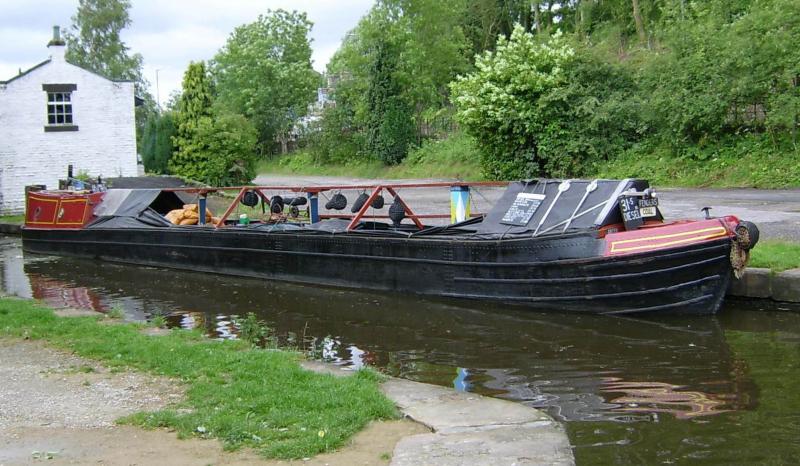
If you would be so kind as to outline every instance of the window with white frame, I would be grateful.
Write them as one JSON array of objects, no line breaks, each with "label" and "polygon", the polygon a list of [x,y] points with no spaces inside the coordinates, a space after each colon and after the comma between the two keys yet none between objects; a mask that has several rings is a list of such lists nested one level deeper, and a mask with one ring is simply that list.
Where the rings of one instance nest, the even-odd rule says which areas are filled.
[{"label": "window with white frame", "polygon": [[48,92],[47,111],[47,121],[48,125],[73,125],[73,118],[71,98],[71,92]]},{"label": "window with white frame", "polygon": [[73,93],[78,87],[74,84],[43,84],[42,88],[46,93],[47,98],[46,109],[46,124],[44,128],[45,132],[72,131],[77,131],[78,127],[75,123],[74,106],[74,97]]}]

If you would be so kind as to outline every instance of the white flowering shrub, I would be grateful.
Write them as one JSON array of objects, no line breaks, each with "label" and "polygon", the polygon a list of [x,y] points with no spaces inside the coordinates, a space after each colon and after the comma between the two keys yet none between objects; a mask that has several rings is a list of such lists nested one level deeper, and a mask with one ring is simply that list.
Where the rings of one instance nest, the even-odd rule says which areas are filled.
[{"label": "white flowering shrub", "polygon": [[477,141],[482,154],[482,165],[487,177],[499,179],[515,179],[538,176],[575,176],[586,170],[587,165],[616,151],[630,140],[628,135],[637,133],[624,119],[619,119],[620,109],[631,113],[629,94],[632,84],[619,70],[588,57],[579,55],[562,34],[556,33],[543,42],[517,25],[509,39],[500,38],[496,50],[476,57],[476,72],[460,77],[451,85],[458,120]]}]

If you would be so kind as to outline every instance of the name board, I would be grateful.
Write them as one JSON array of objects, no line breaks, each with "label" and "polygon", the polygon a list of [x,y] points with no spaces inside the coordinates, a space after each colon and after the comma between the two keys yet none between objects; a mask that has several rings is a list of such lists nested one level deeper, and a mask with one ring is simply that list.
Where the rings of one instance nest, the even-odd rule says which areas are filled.
[{"label": "name board", "polygon": [[546,196],[542,194],[519,193],[516,198],[503,217],[500,223],[509,225],[520,226],[525,226],[527,225]]},{"label": "name board", "polygon": [[639,206],[639,198],[634,196],[621,196],[619,199],[619,207],[626,230],[631,230],[636,229],[644,223]]}]

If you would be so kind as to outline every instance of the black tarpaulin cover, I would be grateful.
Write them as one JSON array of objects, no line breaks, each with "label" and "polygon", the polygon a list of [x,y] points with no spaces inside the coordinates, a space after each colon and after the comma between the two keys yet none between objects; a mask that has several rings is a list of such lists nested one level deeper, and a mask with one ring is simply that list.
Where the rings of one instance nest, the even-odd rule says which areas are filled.
[{"label": "black tarpaulin cover", "polygon": [[101,203],[95,208],[94,213],[97,219],[87,226],[87,228],[131,228],[154,227],[168,227],[173,225],[162,216],[170,210],[181,208],[185,202],[176,193],[152,189],[114,189],[106,192]]},{"label": "black tarpaulin cover", "polygon": [[[593,180],[569,180],[565,185],[563,180],[536,180],[510,183],[506,191],[486,216],[484,220],[476,229],[478,234],[522,234],[536,232],[536,234],[560,233],[565,231],[565,226],[569,225],[566,231],[596,228],[610,224],[623,222],[617,204],[617,199],[619,195],[631,188],[641,191],[649,187],[647,181],[630,179],[623,180],[594,180],[595,186],[593,190],[586,190]],[[544,195],[530,220],[523,225],[515,225],[502,220],[520,193]]]}]

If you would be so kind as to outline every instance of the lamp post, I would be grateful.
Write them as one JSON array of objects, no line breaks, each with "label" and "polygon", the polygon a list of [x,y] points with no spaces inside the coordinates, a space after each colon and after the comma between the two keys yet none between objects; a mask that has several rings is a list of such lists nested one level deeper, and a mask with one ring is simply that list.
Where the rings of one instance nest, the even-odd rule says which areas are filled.
[{"label": "lamp post", "polygon": [[160,69],[156,69],[155,71],[156,77],[156,82],[157,102],[157,106],[160,114],[161,110],[160,100],[159,79],[159,73]]}]

